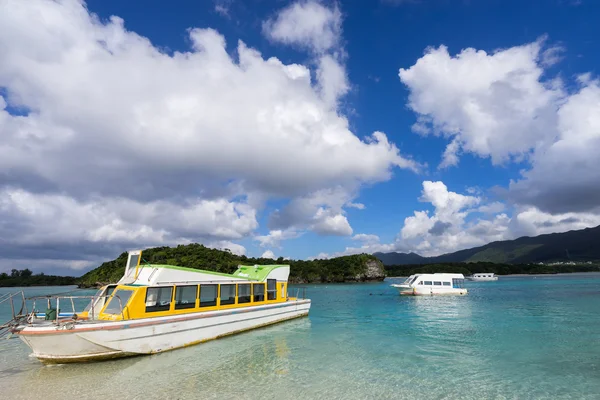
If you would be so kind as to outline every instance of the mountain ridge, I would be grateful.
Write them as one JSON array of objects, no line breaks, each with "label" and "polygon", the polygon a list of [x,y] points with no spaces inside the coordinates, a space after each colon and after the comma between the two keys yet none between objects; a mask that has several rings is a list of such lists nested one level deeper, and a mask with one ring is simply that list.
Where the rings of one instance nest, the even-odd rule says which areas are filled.
[{"label": "mountain ridge", "polygon": [[559,233],[552,233],[535,236],[523,236],[512,240],[496,241],[477,247],[431,257],[425,257],[413,252],[407,253],[392,252],[388,253],[376,252],[372,254],[382,261],[384,265],[428,264],[450,262],[487,262],[513,264],[571,261],[579,262],[596,261],[600,260],[600,226],[587,228]]}]

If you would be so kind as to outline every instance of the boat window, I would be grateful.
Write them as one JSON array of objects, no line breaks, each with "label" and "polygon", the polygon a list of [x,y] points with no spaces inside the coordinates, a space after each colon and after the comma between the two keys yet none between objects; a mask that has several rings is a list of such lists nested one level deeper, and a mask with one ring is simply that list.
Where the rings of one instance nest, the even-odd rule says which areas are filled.
[{"label": "boat window", "polygon": [[265,289],[265,285],[261,283],[262,284],[254,284],[252,285],[253,289],[253,301],[256,302],[261,302],[265,300],[264,295]]},{"label": "boat window", "polygon": [[417,284],[419,285],[423,285],[423,281],[421,281]]},{"label": "boat window", "polygon": [[250,284],[238,284],[238,304],[245,303],[249,303],[251,300],[251,289]]},{"label": "boat window", "polygon": [[274,279],[267,279],[267,299],[270,300],[275,300],[277,296],[276,280]]},{"label": "boat window", "polygon": [[220,285],[220,304],[223,305],[235,304],[235,295],[236,289],[235,284],[224,284]]},{"label": "boat window", "polygon": [[138,266],[140,255],[138,254],[136,255],[131,255],[130,258],[130,262],[129,267],[131,268],[135,268]]},{"label": "boat window", "polygon": [[122,314],[122,308],[126,308],[125,307],[134,291],[131,290],[120,289],[115,292],[113,297],[110,300],[103,313],[110,314]]},{"label": "boat window", "polygon": [[452,279],[453,287],[454,288],[462,288],[462,287],[464,280],[462,279],[454,278]]},{"label": "boat window", "polygon": [[146,312],[168,311],[170,309],[173,287],[160,287],[158,288],[148,288],[146,295]]},{"label": "boat window", "polygon": [[432,281],[424,281],[424,283],[422,284],[427,285],[432,285]]},{"label": "boat window", "polygon": [[452,284],[449,282],[443,282],[443,286],[449,286]]},{"label": "boat window", "polygon": [[207,284],[205,285],[200,285],[200,307],[205,307],[216,306],[217,302],[216,303],[217,295],[217,286],[219,285],[213,284]]},{"label": "boat window", "polygon": [[175,294],[175,309],[182,309],[195,308],[196,304],[197,292],[197,285],[191,286],[177,286]]},{"label": "boat window", "polygon": [[442,283],[438,281],[435,281],[433,282],[435,286],[441,286],[442,284]]}]

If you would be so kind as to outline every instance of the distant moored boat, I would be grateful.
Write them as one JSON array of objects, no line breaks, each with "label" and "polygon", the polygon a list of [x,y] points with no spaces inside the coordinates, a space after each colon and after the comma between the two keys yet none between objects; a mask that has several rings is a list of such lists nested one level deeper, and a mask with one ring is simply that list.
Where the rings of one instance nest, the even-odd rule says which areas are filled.
[{"label": "distant moored boat", "polygon": [[473,281],[497,281],[498,277],[493,273],[477,273],[470,276],[467,276],[466,279]]},{"label": "distant moored boat", "polygon": [[463,274],[439,273],[433,274],[416,274],[409,277],[401,284],[394,284],[390,286],[397,288],[401,296],[402,295],[465,295],[468,293],[467,289],[463,288],[464,278]]}]

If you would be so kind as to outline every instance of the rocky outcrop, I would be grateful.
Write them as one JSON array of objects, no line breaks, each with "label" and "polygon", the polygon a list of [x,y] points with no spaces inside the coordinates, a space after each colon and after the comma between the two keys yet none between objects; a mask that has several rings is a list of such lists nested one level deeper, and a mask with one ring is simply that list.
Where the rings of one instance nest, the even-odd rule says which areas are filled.
[{"label": "rocky outcrop", "polygon": [[359,274],[354,277],[356,281],[362,282],[369,281],[383,281],[386,276],[384,266],[382,262],[378,260],[368,260],[365,264],[365,273]]}]

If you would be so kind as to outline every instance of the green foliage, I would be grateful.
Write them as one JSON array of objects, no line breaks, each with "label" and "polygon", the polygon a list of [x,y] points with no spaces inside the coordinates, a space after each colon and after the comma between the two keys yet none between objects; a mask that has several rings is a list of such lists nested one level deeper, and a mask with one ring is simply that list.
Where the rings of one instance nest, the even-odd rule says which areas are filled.
[{"label": "green foliage", "polygon": [[472,262],[468,263],[445,263],[425,264],[395,265],[385,266],[386,271],[388,276],[408,276],[420,273],[461,273],[466,276],[475,273],[483,273],[490,272],[498,275],[521,274],[550,274],[580,272],[595,272],[600,271],[599,265],[589,264],[560,265],[520,264],[508,264],[485,262]]},{"label": "green foliage", "polygon": [[20,270],[13,269],[10,275],[6,273],[0,273],[0,287],[32,286],[49,286],[72,285],[76,284],[76,277],[67,277],[50,275],[46,275],[43,273],[37,274],[33,274],[31,270],[28,269]]},{"label": "green foliage", "polygon": [[[174,247],[160,247],[144,250],[142,256],[142,263],[172,265],[206,270],[227,273],[232,273],[236,270],[238,265],[252,265],[289,264],[291,268],[290,275],[290,282],[341,282],[374,279],[382,280],[384,276],[382,263],[374,256],[365,254],[341,257],[325,260],[302,261],[286,260],[282,258],[275,260],[264,258],[251,258],[244,256],[238,256],[227,250],[220,250],[208,248],[200,244],[191,244]],[[123,276],[128,254],[123,252],[117,259],[104,263],[97,268],[87,273],[80,278],[79,282],[80,286],[91,286],[118,281]],[[375,278],[366,277],[367,262],[376,262],[380,267],[381,274]]]}]

